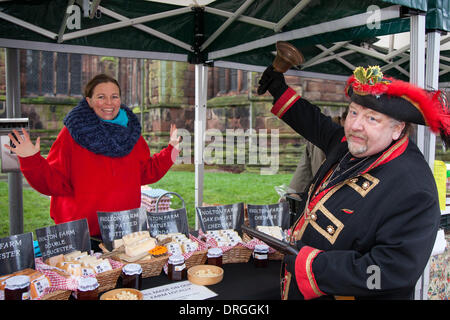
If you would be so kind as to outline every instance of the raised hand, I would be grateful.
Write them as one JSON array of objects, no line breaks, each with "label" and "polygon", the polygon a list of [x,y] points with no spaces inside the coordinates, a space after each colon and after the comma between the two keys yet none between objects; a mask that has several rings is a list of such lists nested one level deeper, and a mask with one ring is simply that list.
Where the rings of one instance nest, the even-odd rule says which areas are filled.
[{"label": "raised hand", "polygon": [[16,154],[20,157],[28,157],[34,155],[40,151],[40,136],[36,140],[36,144],[33,144],[27,131],[23,127],[22,130],[23,138],[16,129],[13,130],[15,137],[11,133],[7,135],[15,146],[13,147],[6,144],[3,146]]},{"label": "raised hand", "polygon": [[179,144],[182,140],[182,138],[183,137],[179,136],[178,137],[177,128],[175,124],[171,124],[170,131],[170,136],[169,145],[170,143],[173,147],[178,149]]}]

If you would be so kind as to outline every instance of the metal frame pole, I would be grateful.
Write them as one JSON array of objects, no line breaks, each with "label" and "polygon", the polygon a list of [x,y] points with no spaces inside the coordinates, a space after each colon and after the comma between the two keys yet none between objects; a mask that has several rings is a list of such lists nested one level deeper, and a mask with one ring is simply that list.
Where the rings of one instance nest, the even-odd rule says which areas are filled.
[{"label": "metal frame pole", "polygon": [[[5,51],[6,79],[6,109],[8,118],[21,118],[20,90],[20,66],[19,61],[20,55],[18,49],[7,48]],[[10,235],[20,234],[23,233],[23,197],[22,190],[23,186],[22,177],[22,172],[8,172],[9,203]]]},{"label": "metal frame pole", "polygon": [[[206,118],[207,96],[208,67],[202,64],[195,64],[195,111],[194,134],[194,152],[195,174],[195,206],[202,206],[203,201],[204,164],[203,159],[204,144],[205,140]],[[198,219],[196,214],[195,217],[195,229],[198,230]]]}]

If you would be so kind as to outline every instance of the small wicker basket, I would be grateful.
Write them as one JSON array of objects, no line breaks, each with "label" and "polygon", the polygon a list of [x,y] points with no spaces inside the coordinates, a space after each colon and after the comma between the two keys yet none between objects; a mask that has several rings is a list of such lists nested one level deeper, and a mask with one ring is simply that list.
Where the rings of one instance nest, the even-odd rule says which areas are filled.
[{"label": "small wicker basket", "polygon": [[252,250],[248,248],[241,244],[238,244],[228,250],[224,251],[222,258],[222,264],[241,263],[247,263],[249,260],[252,253]]}]

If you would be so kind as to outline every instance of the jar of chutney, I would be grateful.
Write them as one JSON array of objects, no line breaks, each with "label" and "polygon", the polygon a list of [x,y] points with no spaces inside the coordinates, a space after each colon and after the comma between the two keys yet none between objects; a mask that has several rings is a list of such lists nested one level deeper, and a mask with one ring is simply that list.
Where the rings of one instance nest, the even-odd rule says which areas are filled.
[{"label": "jar of chutney", "polygon": [[256,244],[253,253],[254,266],[258,268],[264,268],[268,266],[268,262],[269,246],[268,246],[264,244]]},{"label": "jar of chutney", "polygon": [[140,264],[131,263],[126,265],[122,268],[121,278],[122,282],[121,286],[124,288],[131,288],[139,290],[143,289],[142,288],[142,268]]},{"label": "jar of chutney", "polygon": [[210,265],[216,265],[214,266],[222,267],[223,257],[223,250],[219,248],[209,248],[207,254],[207,263]]},{"label": "jar of chutney", "polygon": [[174,254],[169,257],[168,264],[168,278],[172,281],[178,281],[182,280],[187,279],[187,271],[184,257],[180,254]]},{"label": "jar of chutney", "polygon": [[16,275],[18,276],[13,276],[5,280],[4,297],[5,300],[30,300],[30,280],[29,276],[23,275]]},{"label": "jar of chutney", "polygon": [[99,284],[96,278],[94,277],[81,277],[78,282],[78,285],[76,293],[76,299],[79,300],[98,300],[98,290]]}]

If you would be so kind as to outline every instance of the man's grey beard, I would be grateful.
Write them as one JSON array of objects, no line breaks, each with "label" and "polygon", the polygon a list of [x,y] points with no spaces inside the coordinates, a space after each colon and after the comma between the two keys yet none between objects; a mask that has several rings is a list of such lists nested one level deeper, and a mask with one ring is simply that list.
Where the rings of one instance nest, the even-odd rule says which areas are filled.
[{"label": "man's grey beard", "polygon": [[362,154],[366,152],[368,148],[367,145],[357,145],[350,142],[348,142],[348,148],[350,152],[353,156],[358,157],[358,155]]}]

